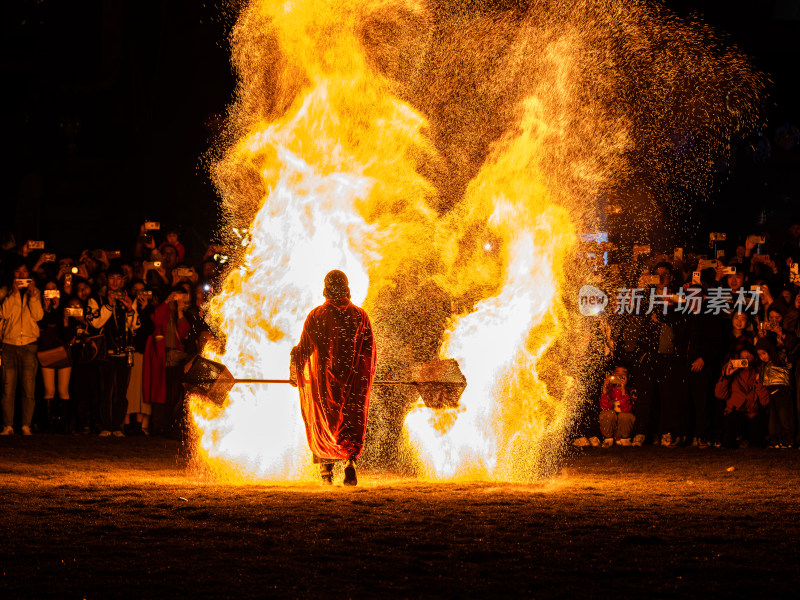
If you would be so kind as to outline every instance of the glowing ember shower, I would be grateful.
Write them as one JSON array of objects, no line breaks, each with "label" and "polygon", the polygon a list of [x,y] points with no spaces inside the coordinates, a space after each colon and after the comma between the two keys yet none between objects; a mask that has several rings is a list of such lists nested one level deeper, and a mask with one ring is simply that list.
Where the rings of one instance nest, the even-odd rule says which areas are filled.
[{"label": "glowing ember shower", "polygon": [[[228,122],[228,134],[213,171],[228,229],[247,230],[248,242],[208,310],[226,344],[208,357],[226,364],[236,377],[286,378],[290,353],[309,310],[321,302],[322,277],[329,269],[340,268],[350,277],[353,299],[370,313],[378,340],[379,377],[398,378],[413,364],[440,358],[457,358],[469,384],[457,409],[424,409],[414,393],[374,391],[364,462],[387,468],[413,470],[424,477],[526,480],[548,473],[557,461],[565,435],[584,396],[581,383],[585,321],[570,304],[585,276],[574,260],[578,235],[602,227],[598,200],[634,183],[673,192],[671,173],[681,176],[683,193],[704,191],[715,160],[729,152],[731,139],[755,124],[751,108],[764,84],[738,52],[721,48],[708,30],[636,1],[537,2],[530,10],[502,11],[490,4],[395,1],[275,1],[253,0],[243,11],[230,37],[239,84]],[[219,473],[284,480],[303,477],[309,467],[296,391],[288,386],[235,386],[223,410],[192,401],[198,457]],[[690,141],[677,152],[674,131],[691,132]],[[672,193],[673,206],[685,197]]]}]

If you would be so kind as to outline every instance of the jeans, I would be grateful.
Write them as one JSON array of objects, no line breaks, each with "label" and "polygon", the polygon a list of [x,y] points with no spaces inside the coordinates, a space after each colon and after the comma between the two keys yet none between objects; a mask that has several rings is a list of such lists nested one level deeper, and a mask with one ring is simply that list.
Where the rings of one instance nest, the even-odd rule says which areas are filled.
[{"label": "jeans", "polygon": [[617,413],[612,410],[603,410],[599,416],[599,421],[601,432],[604,438],[611,438],[615,437],[619,439],[630,438],[635,421],[634,415],[629,412],[623,412]]},{"label": "jeans", "polygon": [[35,404],[34,392],[35,388],[35,377],[38,366],[37,351],[37,343],[18,346],[9,344],[3,344],[2,351],[3,391],[2,403],[3,421],[5,426],[13,426],[17,381],[20,380],[22,385],[22,426],[30,427],[32,421]]}]

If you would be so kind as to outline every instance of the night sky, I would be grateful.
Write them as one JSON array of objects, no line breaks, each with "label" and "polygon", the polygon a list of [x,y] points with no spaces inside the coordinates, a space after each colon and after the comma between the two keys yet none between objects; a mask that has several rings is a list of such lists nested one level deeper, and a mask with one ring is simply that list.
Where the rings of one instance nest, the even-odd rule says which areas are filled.
[{"label": "night sky", "polygon": [[[188,250],[201,253],[217,225],[216,195],[205,166],[233,95],[235,80],[230,68],[227,34],[235,18],[235,2],[201,3],[194,0],[127,2],[120,0],[85,0],[77,3],[52,0],[12,0],[2,3],[3,97],[6,141],[2,229],[12,229],[18,240],[45,239],[52,250],[76,253],[88,245],[116,249],[132,245],[140,223],[146,219],[181,225]],[[731,220],[737,206],[743,211],[735,217],[750,220],[764,208],[774,217],[800,215],[800,148],[784,151],[774,145],[775,128],[787,121],[800,127],[800,45],[800,0],[740,1],[727,2],[665,2],[681,16],[695,12],[753,58],[756,67],[772,76],[766,136],[772,143],[772,157],[757,164],[742,146],[727,182],[722,182],[710,200],[690,216],[708,222]]]}]

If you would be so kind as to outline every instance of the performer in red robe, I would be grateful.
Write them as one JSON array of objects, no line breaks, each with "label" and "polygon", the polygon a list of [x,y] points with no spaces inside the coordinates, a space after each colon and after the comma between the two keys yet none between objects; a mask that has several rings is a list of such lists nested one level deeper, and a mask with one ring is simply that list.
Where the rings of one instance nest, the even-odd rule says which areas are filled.
[{"label": "performer in red robe", "polygon": [[335,270],[326,274],[323,294],[327,301],[311,311],[306,319],[299,344],[292,351],[293,380],[296,377],[309,446],[314,456],[314,462],[320,464],[322,478],[325,483],[332,483],[333,462],[346,459],[344,485],[357,485],[355,461],[362,453],[366,429],[370,394],[376,366],[376,348],[369,317],[365,311],[351,303],[347,277],[343,272]]}]

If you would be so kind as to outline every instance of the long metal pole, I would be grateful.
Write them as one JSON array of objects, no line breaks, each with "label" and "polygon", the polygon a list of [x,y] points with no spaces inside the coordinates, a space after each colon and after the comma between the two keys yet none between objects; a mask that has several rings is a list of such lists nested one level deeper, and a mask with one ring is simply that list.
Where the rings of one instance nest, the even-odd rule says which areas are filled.
[{"label": "long metal pole", "polygon": [[[292,384],[291,380],[285,379],[234,379],[232,383],[271,383]],[[373,385],[418,385],[422,382],[406,381],[379,380],[377,381],[373,381]],[[425,383],[433,383],[446,384],[451,383],[456,384],[456,382],[424,382]]]}]

